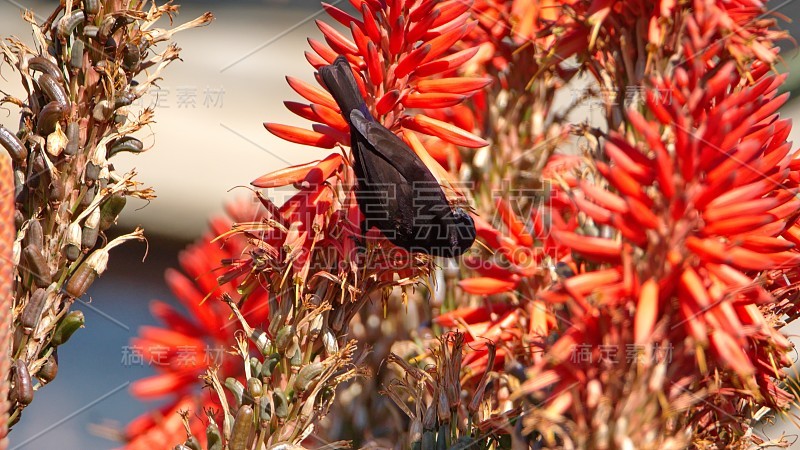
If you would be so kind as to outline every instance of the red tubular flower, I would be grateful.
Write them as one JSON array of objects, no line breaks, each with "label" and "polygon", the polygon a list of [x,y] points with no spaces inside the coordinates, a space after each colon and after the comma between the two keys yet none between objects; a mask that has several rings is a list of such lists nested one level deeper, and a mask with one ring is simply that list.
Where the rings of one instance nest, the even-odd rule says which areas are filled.
[{"label": "red tubular flower", "polygon": [[[474,270],[477,276],[463,279],[457,285],[466,293],[485,297],[484,302],[479,306],[462,307],[439,315],[434,321],[443,326],[463,331],[469,346],[463,362],[466,369],[465,378],[475,380],[487,370],[502,370],[509,356],[525,365],[531,365],[540,360],[543,354],[544,343],[552,331],[557,329],[557,316],[540,295],[540,291],[554,283],[551,273],[542,271],[542,265],[546,262],[552,265],[557,262],[568,267],[573,264],[568,247],[562,246],[548,234],[550,230],[545,223],[544,208],[533,206],[527,216],[520,217],[508,200],[500,198],[496,202],[496,227],[478,216],[475,220],[478,237],[492,251],[492,255],[466,255],[462,262],[464,267]],[[581,158],[560,155],[552,158],[543,172],[544,179],[574,179],[569,172],[581,163]],[[494,367],[487,367],[488,357],[487,342],[492,342],[498,346]],[[559,210],[572,206],[554,198]]]},{"label": "red tubular flower", "polygon": [[[634,60],[648,56],[637,52],[636,45],[630,45],[631,35],[622,30],[646,30],[647,53],[657,57],[672,55],[682,45],[676,39],[682,26],[687,26],[690,33],[703,34],[704,41],[716,43],[708,47],[693,46],[695,51],[684,56],[690,59],[695,57],[706,60],[719,56],[720,51],[725,52],[724,58],[736,61],[740,68],[746,68],[755,60],[771,65],[777,57],[776,52],[772,50],[775,42],[787,37],[787,33],[774,29],[776,22],[764,2],[744,0],[739,1],[699,0],[684,3],[671,1],[652,2],[648,1],[595,0],[591,2],[576,2],[573,6],[578,27],[573,27],[572,31],[556,44],[556,55],[560,61],[576,54],[587,57],[610,58],[603,63],[614,64],[611,55],[621,50]],[[697,23],[684,25],[684,17],[704,17],[703,28],[696,28]],[[598,41],[604,41],[604,57],[594,53],[597,49],[595,45]]]},{"label": "red tubular flower", "polygon": [[[749,273],[796,266],[800,261],[791,241],[783,238],[795,226],[793,213],[800,204],[795,197],[796,188],[791,179],[789,145],[781,137],[789,128],[788,121],[778,119],[774,112],[785,100],[786,96],[776,96],[778,81],[775,76],[765,76],[751,87],[735,73],[732,65],[726,65],[706,77],[704,68],[695,66],[689,74],[678,68],[674,79],[656,80],[657,91],[670,93],[674,102],[666,104],[651,93],[647,104],[658,120],[650,122],[633,110],[629,118],[645,147],[632,146],[623,136],[612,134],[605,147],[612,164],[597,163],[598,170],[617,193],[606,192],[601,199],[597,188],[584,183],[582,194],[593,201],[578,204],[578,209],[590,216],[597,225],[615,227],[625,240],[643,249],[651,259],[658,250],[664,253],[666,265],[662,268],[671,274],[672,287],[661,285],[661,299],[677,294],[680,300],[681,320],[687,333],[699,342],[706,342],[711,332],[711,348],[723,358],[723,364],[743,376],[753,375],[755,364],[743,355],[746,349],[755,346],[750,340],[771,337],[760,345],[778,345],[778,351],[786,344],[766,324],[762,316],[741,308],[743,302],[760,302],[769,297],[762,288],[752,283]],[[586,258],[602,262],[619,262],[624,256],[619,242],[558,231],[555,237]],[[671,157],[662,138],[665,128],[674,139],[675,156]],[[728,342],[736,342],[740,350],[730,350]],[[627,295],[637,295],[636,283],[630,283],[633,288]],[[747,292],[743,300],[729,293]],[[699,80],[694,86],[676,80]],[[688,98],[702,98],[687,104]]]},{"label": "red tubular flower", "polygon": [[[800,256],[795,247],[800,241],[797,163],[786,140],[791,125],[775,113],[787,98],[776,93],[783,79],[766,73],[776,52],[758,50],[783,35],[768,30],[769,23],[753,23],[764,7],[733,2],[696,1],[692,4],[598,1],[575,5],[577,19],[555,43],[551,53],[564,58],[578,54],[578,61],[598,74],[616,74],[612,87],[647,83],[643,109],[620,109],[600,147],[603,156],[593,163],[594,174],[561,171],[540,216],[518,217],[504,200],[494,204],[503,232],[482,221],[476,222],[480,239],[495,252],[491,257],[464,260],[477,274],[458,283],[464,292],[485,297],[481,305],[447,312],[436,321],[445,326],[465,330],[468,338],[493,337],[506,361],[511,357],[531,368],[520,395],[547,396],[564,420],[590,424],[600,395],[617,400],[622,378],[634,373],[653,375],[648,392],[663,389],[670,403],[681,404],[680,395],[708,388],[715,393],[710,403],[692,406],[690,420],[712,439],[726,440],[724,428],[742,425],[728,420],[719,429],[711,425],[720,418],[714,408],[735,412],[742,400],[784,408],[792,397],[777,386],[791,343],[776,330],[776,318],[792,311]],[[666,48],[619,44],[628,28],[619,24],[655,19],[660,28],[649,34]],[[661,52],[681,62],[675,72],[655,74],[646,62]],[[486,350],[474,344],[463,361],[470,371],[484,372]],[[628,347],[638,348],[651,357],[665,344],[670,352],[642,365]],[[548,261],[557,262],[554,277],[546,276],[540,268]],[[482,29],[504,36],[489,17]],[[608,60],[610,54],[627,51],[624,63]],[[612,363],[603,350],[615,350]],[[574,354],[583,347],[588,352],[582,356]],[[590,44],[603,40],[599,50]]]},{"label": "red tubular flower", "polygon": [[[204,417],[204,409],[213,408],[219,411],[219,404],[207,390],[200,394],[201,382],[200,376],[212,365],[219,365],[220,378],[244,376],[243,364],[223,357],[236,343],[234,332],[240,328],[238,322],[231,321],[230,308],[218,299],[224,294],[234,295],[235,284],[220,285],[215,273],[221,261],[239,257],[246,249],[246,240],[238,236],[219,242],[212,242],[215,237],[229,230],[232,223],[257,221],[264,215],[253,202],[240,201],[228,205],[228,217],[214,219],[211,223],[211,232],[180,254],[179,261],[185,274],[175,270],[166,271],[166,280],[173,293],[185,310],[185,315],[165,302],[153,301],[150,308],[152,313],[165,327],[143,327],[138,337],[133,339],[131,348],[141,353],[142,361],[151,363],[158,374],[134,382],[131,387],[132,395],[144,399],[171,398],[170,402],[157,410],[144,414],[130,423],[126,429],[127,442],[125,448],[130,450],[160,448],[167,442],[177,442],[185,439],[185,429],[178,411],[189,411],[192,416]],[[268,325],[267,295],[263,289],[256,288],[249,294],[253,300],[245,304],[241,310],[250,323],[259,324],[265,329]],[[205,436],[204,427],[201,421],[191,421],[196,436]]]},{"label": "red tubular flower", "polygon": [[[353,4],[360,13],[360,18],[354,17],[332,5],[323,4],[327,13],[334,19],[350,29],[351,38],[346,37],[325,22],[316,21],[326,41],[308,40],[314,52],[306,52],[307,59],[317,69],[332,62],[338,54],[345,55],[352,65],[360,88],[374,117],[385,126],[399,134],[405,129],[437,137],[446,142],[466,147],[480,147],[488,145],[482,138],[449,123],[420,114],[409,115],[407,109],[443,109],[455,106],[482,89],[490,80],[483,78],[437,78],[451,74],[478,53],[478,47],[457,48],[459,41],[475,27],[475,21],[469,21],[471,2],[455,1],[395,1],[385,2],[354,0]],[[279,137],[294,142],[329,149],[336,144],[349,145],[348,128],[331,96],[325,90],[288,76],[289,85],[311,104],[286,102],[287,109],[315,123],[312,131],[284,125],[265,123],[266,129]]]},{"label": "red tubular flower", "polygon": [[514,53],[524,46],[533,45],[550,49],[560,37],[549,31],[554,29],[556,24],[563,28],[573,23],[572,15],[564,13],[569,9],[575,8],[575,1],[558,1],[548,0],[532,2],[525,0],[477,0],[473,8],[473,15],[480,25],[467,37],[469,41],[478,43],[482,48],[474,62],[493,68],[488,72],[495,71],[502,73],[509,70],[509,66],[515,58]]},{"label": "red tubular flower", "polygon": [[[781,292],[787,282],[776,282],[776,274],[794,271],[800,264],[800,255],[796,249],[799,174],[786,139],[791,125],[775,113],[787,97],[776,93],[783,77],[768,74],[765,64],[755,63],[749,73],[753,81],[740,75],[732,61],[723,64],[725,53],[719,46],[712,61],[692,57],[707,44],[697,36],[682,48],[687,63],[668,76],[654,78],[646,102],[650,118],[635,110],[628,110],[629,134],[611,132],[603,147],[606,162],[597,161],[595,182],[582,181],[570,195],[573,208],[551,209],[564,220],[553,222],[552,236],[560,245],[570,248],[576,260],[583,260],[577,274],[539,296],[552,304],[566,301],[571,304],[570,325],[548,352],[549,359],[541,361],[530,373],[523,392],[534,393],[549,385],[555,397],[563,395],[581,404],[593,398],[587,380],[596,380],[604,387],[615,382],[595,365],[603,346],[637,345],[648,349],[668,342],[672,349],[662,383],[685,390],[708,385],[720,390],[712,408],[735,411],[742,398],[781,409],[791,397],[777,386],[775,379],[784,377],[779,368],[791,365],[788,354],[792,344],[770,323],[793,306],[770,292]],[[693,408],[701,431],[722,440],[727,439],[719,428],[709,427],[717,414],[706,404]],[[703,28],[707,16],[700,14],[686,18],[688,30]],[[585,359],[573,358],[572,351],[586,345]],[[548,384],[540,382],[545,373],[550,375]]]}]

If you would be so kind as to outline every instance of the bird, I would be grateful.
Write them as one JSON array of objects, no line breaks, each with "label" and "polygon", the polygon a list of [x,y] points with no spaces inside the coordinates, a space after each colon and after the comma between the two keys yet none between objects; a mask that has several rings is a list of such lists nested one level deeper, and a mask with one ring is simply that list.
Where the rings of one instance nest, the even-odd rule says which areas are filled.
[{"label": "bird", "polygon": [[355,194],[357,203],[364,219],[360,225],[363,237],[374,226],[393,244],[409,251],[454,259],[466,252],[477,238],[474,221],[468,212],[458,206],[452,207],[437,179],[414,151],[400,138],[376,120],[371,114],[364,98],[360,92],[350,65],[344,56],[339,55],[332,64],[319,68],[320,77],[337,104],[345,121],[349,124],[354,173],[356,177]]}]

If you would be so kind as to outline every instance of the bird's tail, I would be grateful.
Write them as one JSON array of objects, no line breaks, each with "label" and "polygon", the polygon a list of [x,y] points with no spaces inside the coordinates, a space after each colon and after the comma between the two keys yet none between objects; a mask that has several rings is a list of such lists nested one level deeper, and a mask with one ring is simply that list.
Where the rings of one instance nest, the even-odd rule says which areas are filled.
[{"label": "bird's tail", "polygon": [[350,123],[350,113],[354,110],[359,110],[368,118],[372,118],[365,101],[361,94],[351,69],[350,65],[344,56],[338,56],[332,64],[320,68],[320,74],[326,86],[339,106],[346,121]]}]

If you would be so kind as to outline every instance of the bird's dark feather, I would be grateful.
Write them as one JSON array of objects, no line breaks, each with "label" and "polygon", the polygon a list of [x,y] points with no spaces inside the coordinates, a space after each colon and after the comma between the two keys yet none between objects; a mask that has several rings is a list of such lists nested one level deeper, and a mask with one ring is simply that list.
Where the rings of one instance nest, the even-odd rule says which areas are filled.
[{"label": "bird's dark feather", "polygon": [[341,55],[330,65],[319,69],[322,79],[341,110],[343,118],[350,124],[351,144],[356,178],[356,199],[365,221],[361,224],[363,232],[374,225],[393,243],[408,250],[449,257],[458,256],[471,246],[475,238],[474,223],[470,215],[459,208],[452,209],[437,180],[413,150],[397,136],[374,119],[361,95],[349,64]]}]

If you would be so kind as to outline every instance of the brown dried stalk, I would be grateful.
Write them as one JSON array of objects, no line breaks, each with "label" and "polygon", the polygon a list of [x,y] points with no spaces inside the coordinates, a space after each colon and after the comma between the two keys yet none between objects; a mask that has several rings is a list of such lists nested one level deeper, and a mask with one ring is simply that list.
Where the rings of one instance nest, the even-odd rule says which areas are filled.
[{"label": "brown dried stalk", "polygon": [[[158,81],[164,68],[179,57],[179,48],[169,41],[175,32],[207,24],[214,18],[210,13],[171,29],[153,28],[156,21],[166,16],[170,21],[179,8],[171,4],[146,6],[146,2],[85,0],[61,2],[44,24],[37,24],[31,11],[23,16],[32,26],[35,42],[30,46],[13,37],[0,44],[0,55],[18,74],[28,97],[20,99],[7,95],[0,101],[20,108],[20,127],[16,133],[0,125],[0,142],[13,161],[13,187],[8,191],[14,195],[16,238],[13,245],[13,326],[14,332],[11,358],[15,361],[10,390],[11,412],[9,426],[18,421],[23,408],[33,400],[33,393],[54,378],[57,372],[57,349],[85,322],[81,311],[70,311],[71,306],[106,268],[110,249],[129,240],[145,240],[141,229],[109,241],[105,233],[116,221],[128,198],[154,199],[154,192],[134,181],[135,172],[120,174],[108,160],[120,151],[139,153],[146,149],[133,134],[152,122],[154,112],[149,108],[136,112],[128,107]],[[0,434],[8,422],[0,417]],[[3,356],[0,371],[10,360]]]}]

